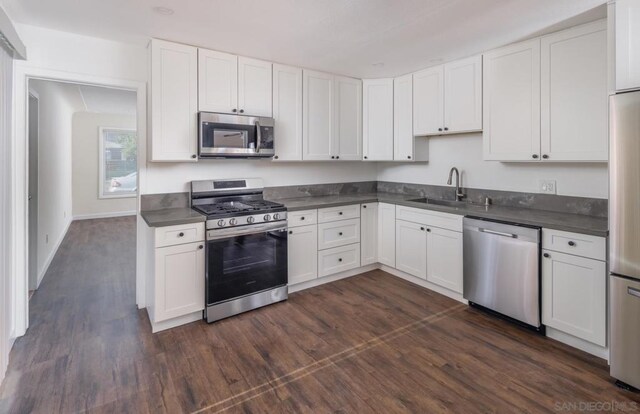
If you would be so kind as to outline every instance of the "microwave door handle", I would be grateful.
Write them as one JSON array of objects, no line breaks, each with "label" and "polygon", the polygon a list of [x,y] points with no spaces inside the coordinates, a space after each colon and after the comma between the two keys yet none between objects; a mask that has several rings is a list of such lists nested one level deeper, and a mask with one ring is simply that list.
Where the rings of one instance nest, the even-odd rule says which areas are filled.
[{"label": "microwave door handle", "polygon": [[255,121],[256,129],[256,147],[255,152],[257,153],[261,152],[260,151],[262,136],[261,129],[260,125],[259,120],[257,120]]}]

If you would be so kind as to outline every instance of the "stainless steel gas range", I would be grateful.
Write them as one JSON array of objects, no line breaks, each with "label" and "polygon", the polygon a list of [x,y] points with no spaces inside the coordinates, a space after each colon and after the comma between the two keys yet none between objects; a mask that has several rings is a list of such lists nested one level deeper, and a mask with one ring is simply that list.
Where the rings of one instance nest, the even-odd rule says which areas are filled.
[{"label": "stainless steel gas range", "polygon": [[191,182],[191,198],[192,208],[207,216],[206,227],[206,263],[205,267],[206,293],[205,317],[209,323],[240,313],[287,299],[288,295],[288,284],[287,246],[288,240],[286,208],[281,204],[264,200],[262,179],[234,179],[232,180],[208,180]]}]

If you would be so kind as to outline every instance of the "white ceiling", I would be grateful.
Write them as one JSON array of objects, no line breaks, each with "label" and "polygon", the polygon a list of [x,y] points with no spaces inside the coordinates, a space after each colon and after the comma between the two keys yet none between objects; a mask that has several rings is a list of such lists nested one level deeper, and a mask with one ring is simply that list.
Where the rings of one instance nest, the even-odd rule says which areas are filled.
[{"label": "white ceiling", "polygon": [[[151,36],[243,55],[364,78],[401,75],[445,61],[467,56],[522,39],[603,4],[605,0],[82,0],[3,0],[7,12],[17,22],[110,39],[145,44]],[[157,6],[171,8],[175,13],[167,16],[152,11]]]},{"label": "white ceiling", "polygon": [[137,112],[137,96],[136,92],[111,88],[79,84],[53,81],[43,80],[31,80],[30,86],[38,92],[43,86],[47,85],[58,93],[62,94],[64,98],[74,110],[76,112],[86,112],[116,115],[128,115],[135,116]]}]

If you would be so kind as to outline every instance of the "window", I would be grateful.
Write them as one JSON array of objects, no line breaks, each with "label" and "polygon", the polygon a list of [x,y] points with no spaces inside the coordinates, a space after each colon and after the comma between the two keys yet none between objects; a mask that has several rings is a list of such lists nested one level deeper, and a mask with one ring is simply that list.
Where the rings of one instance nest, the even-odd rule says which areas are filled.
[{"label": "window", "polygon": [[99,130],[99,198],[135,197],[137,193],[137,139],[135,130],[116,128],[101,128]]}]

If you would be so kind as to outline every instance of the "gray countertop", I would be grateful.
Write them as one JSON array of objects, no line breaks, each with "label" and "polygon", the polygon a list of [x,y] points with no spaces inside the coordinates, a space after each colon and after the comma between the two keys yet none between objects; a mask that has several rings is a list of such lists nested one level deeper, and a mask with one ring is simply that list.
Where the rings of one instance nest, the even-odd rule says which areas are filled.
[{"label": "gray countertop", "polygon": [[142,211],[141,215],[149,227],[160,227],[201,222],[206,222],[206,217],[203,215],[188,207],[182,208],[170,208],[155,210]]},{"label": "gray countertop", "polygon": [[541,210],[498,206],[492,205],[486,207],[481,205],[469,204],[459,207],[455,207],[421,203],[421,202],[410,201],[418,196],[392,193],[372,193],[368,194],[357,194],[318,196],[283,199],[271,199],[285,205],[289,211],[331,207],[351,204],[373,202],[381,202],[449,213],[470,216],[513,222],[553,229],[605,237],[608,235],[608,222],[606,218]]},{"label": "gray countertop", "polygon": [[[459,207],[455,207],[421,203],[410,200],[416,199],[416,195],[410,195],[391,193],[369,193],[367,194],[357,194],[335,195],[304,197],[281,199],[270,199],[285,205],[289,211],[303,210],[372,202],[381,202],[449,213],[470,216],[506,221],[566,231],[605,237],[608,235],[608,222],[606,218],[533,209],[508,207],[493,205],[487,207],[473,204],[467,204]],[[206,217],[188,207],[144,211],[140,214],[150,227],[158,227],[207,221]]]}]

